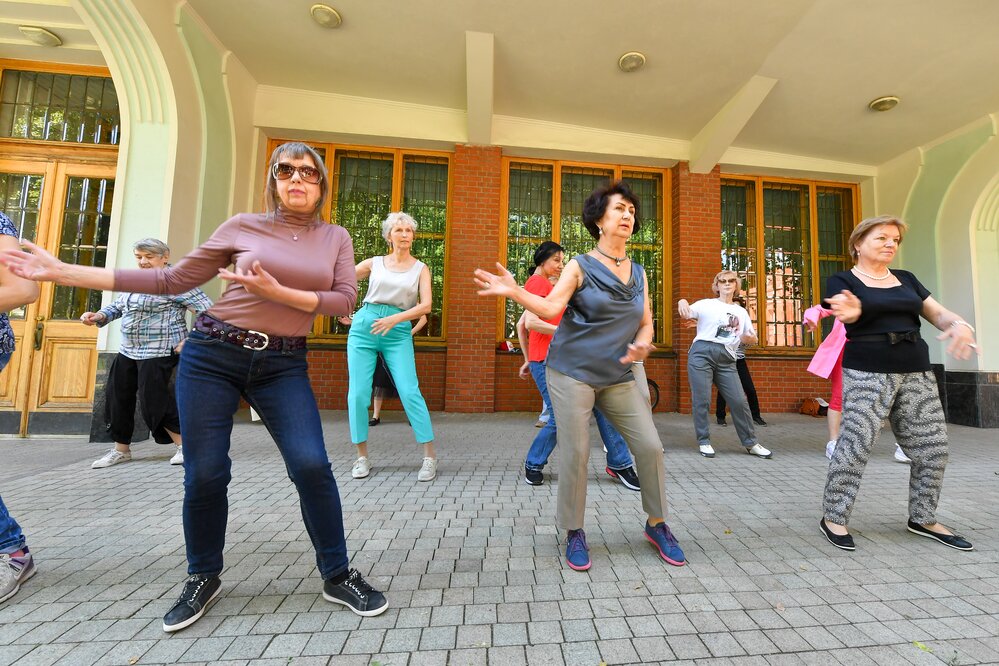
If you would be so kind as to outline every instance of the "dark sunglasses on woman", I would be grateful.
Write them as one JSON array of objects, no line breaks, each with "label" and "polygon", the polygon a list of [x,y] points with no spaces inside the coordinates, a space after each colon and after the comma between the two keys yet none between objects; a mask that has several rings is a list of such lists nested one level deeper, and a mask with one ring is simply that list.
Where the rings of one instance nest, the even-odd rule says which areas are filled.
[{"label": "dark sunglasses on woman", "polygon": [[286,180],[291,179],[296,171],[299,173],[300,177],[304,182],[312,184],[318,184],[322,178],[321,172],[317,168],[303,165],[297,167],[287,163],[282,162],[274,164],[272,168],[273,176],[279,180]]}]

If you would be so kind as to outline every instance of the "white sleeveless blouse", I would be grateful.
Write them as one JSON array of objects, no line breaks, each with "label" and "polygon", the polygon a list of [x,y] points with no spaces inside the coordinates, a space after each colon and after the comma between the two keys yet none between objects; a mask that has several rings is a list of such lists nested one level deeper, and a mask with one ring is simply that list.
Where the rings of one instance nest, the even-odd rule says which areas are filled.
[{"label": "white sleeveless blouse", "polygon": [[372,258],[371,272],[366,295],[362,302],[366,303],[392,305],[406,311],[415,306],[418,301],[420,276],[424,265],[421,261],[417,260],[411,268],[404,272],[397,272],[386,269],[384,263],[384,257],[378,256]]}]

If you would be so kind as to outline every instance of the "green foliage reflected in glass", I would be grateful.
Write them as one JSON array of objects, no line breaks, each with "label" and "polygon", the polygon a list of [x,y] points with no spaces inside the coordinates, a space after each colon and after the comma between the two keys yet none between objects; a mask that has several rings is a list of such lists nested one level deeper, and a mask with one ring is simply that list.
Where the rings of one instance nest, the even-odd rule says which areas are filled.
[{"label": "green foliage reflected in glass", "polygon": [[[62,223],[58,256],[60,260],[77,265],[105,267],[107,257],[107,244],[115,180],[95,178],[69,177],[67,184],[67,195]],[[102,291],[65,286],[56,286],[54,290],[51,318],[59,320],[76,320],[85,312],[100,310]]]},{"label": "green foliage reflected in glass", "polygon": [[120,137],[120,117],[117,97],[112,80],[108,77],[75,75],[32,71],[4,70],[0,84],[0,137],[92,144],[118,144]]}]

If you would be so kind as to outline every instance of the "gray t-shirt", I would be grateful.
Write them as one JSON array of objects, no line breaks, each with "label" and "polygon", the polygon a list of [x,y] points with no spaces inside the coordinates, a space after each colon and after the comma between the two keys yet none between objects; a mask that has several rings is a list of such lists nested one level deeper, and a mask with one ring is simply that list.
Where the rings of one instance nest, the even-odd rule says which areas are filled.
[{"label": "gray t-shirt", "polygon": [[554,369],[579,381],[595,387],[603,387],[634,380],[630,364],[624,365],[618,360],[627,353],[627,346],[633,342],[640,327],[644,311],[645,284],[643,267],[633,261],[631,279],[625,284],[598,260],[588,255],[576,255],[576,259],[583,273],[582,285],[574,292],[553,337],[546,363]]}]

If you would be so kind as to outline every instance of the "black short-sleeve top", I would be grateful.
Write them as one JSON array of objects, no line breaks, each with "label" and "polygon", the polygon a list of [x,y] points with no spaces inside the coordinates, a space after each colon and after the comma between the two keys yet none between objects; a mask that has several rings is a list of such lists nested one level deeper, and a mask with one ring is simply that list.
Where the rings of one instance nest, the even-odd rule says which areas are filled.
[{"label": "black short-sleeve top", "polygon": [[[866,286],[852,271],[838,272],[828,278],[825,297],[829,298],[847,289],[858,297],[862,305],[862,313],[856,322],[845,325],[847,337],[843,358],[843,368],[882,373],[900,373],[930,371],[929,351],[926,342],[919,336],[920,316],[924,302],[931,294],[910,271],[891,269],[901,284],[893,287],[879,288]],[[908,334],[912,337],[891,342],[887,333]]]}]

